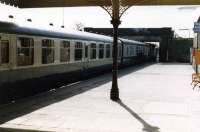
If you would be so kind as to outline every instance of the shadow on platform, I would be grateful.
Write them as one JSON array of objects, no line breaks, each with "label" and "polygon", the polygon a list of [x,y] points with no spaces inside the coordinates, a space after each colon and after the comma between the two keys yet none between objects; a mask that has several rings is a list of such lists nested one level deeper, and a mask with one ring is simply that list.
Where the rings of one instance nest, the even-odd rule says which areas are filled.
[{"label": "shadow on platform", "polygon": [[130,113],[130,114],[140,122],[142,123],[144,127],[143,130],[143,131],[150,132],[160,132],[158,127],[154,126],[152,126],[149,124],[136,113],[132,110],[120,100],[118,100],[117,103]]},{"label": "shadow on platform", "polygon": [[[71,85],[64,86],[60,88],[56,89],[43,93],[30,97],[19,100],[11,104],[0,106],[0,125],[5,123],[9,121],[22,116],[30,113],[39,109],[47,106],[61,101],[74,96],[85,92],[89,90],[93,89],[111,81],[112,80],[111,75],[110,73],[103,75],[103,79],[99,75],[98,77],[87,80],[80,82],[75,83]],[[119,78],[123,76],[127,75],[142,69],[152,65],[152,63],[150,64],[145,64],[132,67],[129,67],[125,69],[122,69],[119,73]],[[147,123],[143,122],[146,129],[150,129],[151,128]],[[153,131],[146,131],[149,132],[155,132]],[[90,83],[93,82],[92,84]]]}]

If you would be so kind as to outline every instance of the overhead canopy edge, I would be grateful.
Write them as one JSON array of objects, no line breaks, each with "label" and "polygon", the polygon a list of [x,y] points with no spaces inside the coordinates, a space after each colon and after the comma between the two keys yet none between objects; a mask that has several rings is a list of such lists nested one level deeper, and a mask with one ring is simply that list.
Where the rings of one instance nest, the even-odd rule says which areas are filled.
[{"label": "overhead canopy edge", "polygon": [[26,1],[28,0],[20,0],[18,4],[18,7],[21,8],[35,8],[52,7],[75,7],[92,6],[111,6],[111,1],[109,0],[29,0],[29,2]]},{"label": "overhead canopy edge", "polygon": [[[4,3],[8,5],[16,6],[20,8],[37,8],[54,7],[74,7],[93,6],[111,6],[112,4],[112,0],[0,0],[1,3]],[[171,5],[169,6],[176,5],[200,5],[200,0],[119,0],[121,5],[124,6],[145,6],[164,5]]]},{"label": "overhead canopy edge", "polygon": [[154,6],[159,5],[170,5],[168,6],[177,5],[200,5],[200,0],[122,0],[122,5],[126,6],[127,5],[132,6],[132,5],[147,6],[151,6],[156,5]]}]

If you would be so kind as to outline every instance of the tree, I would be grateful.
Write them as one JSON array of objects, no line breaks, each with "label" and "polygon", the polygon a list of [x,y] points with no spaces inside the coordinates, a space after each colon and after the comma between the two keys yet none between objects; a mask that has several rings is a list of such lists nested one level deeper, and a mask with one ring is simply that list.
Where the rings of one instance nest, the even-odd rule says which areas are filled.
[{"label": "tree", "polygon": [[77,22],[75,25],[75,29],[79,31],[84,31],[84,24],[80,22]]}]

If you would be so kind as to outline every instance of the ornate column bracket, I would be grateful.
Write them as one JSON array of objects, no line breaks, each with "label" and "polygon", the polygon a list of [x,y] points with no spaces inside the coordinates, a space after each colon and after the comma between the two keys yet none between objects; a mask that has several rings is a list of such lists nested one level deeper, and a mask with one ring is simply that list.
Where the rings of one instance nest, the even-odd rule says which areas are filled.
[{"label": "ornate column bracket", "polygon": [[129,5],[123,6],[122,1],[123,0],[119,0],[119,20],[125,12],[132,6]]},{"label": "ornate column bracket", "polygon": [[15,6],[17,7],[19,3],[19,0],[0,0],[0,3],[4,3],[8,5]]},{"label": "ornate column bracket", "polygon": [[[122,16],[131,6],[127,5],[128,6],[123,6],[122,4],[122,0],[119,0],[119,14],[118,18],[119,16],[119,20]],[[114,12],[113,5],[110,6],[101,6],[110,16],[112,19],[114,17],[113,14],[114,13],[113,10]]]},{"label": "ornate column bracket", "polygon": [[113,15],[112,16],[113,12],[112,14],[113,10],[112,6],[101,6],[101,8],[102,8],[110,15],[111,19]]}]

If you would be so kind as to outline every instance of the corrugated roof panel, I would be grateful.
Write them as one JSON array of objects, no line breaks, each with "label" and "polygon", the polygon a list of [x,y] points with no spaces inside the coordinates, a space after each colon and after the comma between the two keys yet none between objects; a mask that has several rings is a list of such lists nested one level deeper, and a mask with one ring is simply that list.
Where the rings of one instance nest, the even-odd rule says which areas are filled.
[{"label": "corrugated roof panel", "polygon": [[[49,7],[67,7],[84,6],[110,6],[111,4],[111,0],[0,0],[0,2],[4,2],[7,4],[18,6],[20,8],[32,8]],[[200,0],[121,0],[122,5],[126,6],[127,5],[142,5],[146,6],[151,5],[200,5]]]},{"label": "corrugated roof panel", "polygon": [[[56,31],[52,31],[41,29],[36,29],[28,27],[21,27],[13,23],[5,22],[1,22],[0,20],[0,32],[7,33],[23,35],[41,36],[46,37],[57,38],[70,39],[81,40],[96,41],[108,43],[112,43],[113,42],[113,38],[108,36],[97,34],[85,32],[83,32],[71,30]],[[139,44],[144,45],[145,43],[137,41],[120,38],[119,39],[125,43],[134,44]]]},{"label": "corrugated roof panel", "polygon": [[13,23],[3,22],[0,21],[0,32],[15,34],[27,35],[40,36],[56,38],[71,39],[89,40],[92,41],[102,41],[108,43],[112,43],[113,41],[114,40],[110,37],[103,35],[102,35],[91,33],[76,31],[71,30],[63,31],[57,32],[59,31],[53,31],[41,29],[36,29],[28,27],[21,27]]},{"label": "corrugated roof panel", "polygon": [[20,0],[19,3],[18,2],[20,8],[28,8],[45,7],[67,7],[84,6],[107,6],[111,5],[111,1],[109,0],[27,0],[29,1],[25,0]]},{"label": "corrugated roof panel", "polygon": [[146,5],[144,6],[153,5],[200,5],[200,0],[124,0],[122,1],[123,5]]}]

